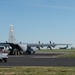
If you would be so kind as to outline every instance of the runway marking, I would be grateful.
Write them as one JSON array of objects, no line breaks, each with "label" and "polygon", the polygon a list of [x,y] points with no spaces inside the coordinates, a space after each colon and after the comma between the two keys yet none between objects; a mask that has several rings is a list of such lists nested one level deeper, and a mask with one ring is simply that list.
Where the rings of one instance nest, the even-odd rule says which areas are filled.
[{"label": "runway marking", "polygon": [[32,58],[57,58],[57,56],[32,56]]},{"label": "runway marking", "polygon": [[24,57],[24,55],[9,55],[11,56],[7,56],[10,57]]}]

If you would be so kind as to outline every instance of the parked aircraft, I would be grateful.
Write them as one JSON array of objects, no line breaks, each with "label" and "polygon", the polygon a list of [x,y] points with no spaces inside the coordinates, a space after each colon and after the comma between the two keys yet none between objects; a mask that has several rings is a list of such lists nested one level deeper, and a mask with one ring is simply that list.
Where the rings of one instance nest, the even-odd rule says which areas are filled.
[{"label": "parked aircraft", "polygon": [[66,47],[61,47],[58,49],[67,49],[68,48],[68,44]]},{"label": "parked aircraft", "polygon": [[[49,44],[44,44],[42,43],[41,45],[40,40],[38,44],[36,43],[37,44],[33,43],[29,44],[31,43],[25,43],[19,42],[21,43],[16,43],[14,36],[14,32],[13,25],[10,25],[9,37],[9,41],[7,42],[6,40],[6,43],[0,43],[0,45],[8,45],[10,52],[10,54],[18,54],[18,53],[22,54],[29,53],[27,54],[32,54],[33,52],[33,54],[38,50],[40,50],[40,47],[47,47],[51,49],[53,48],[51,47],[54,47],[58,45],[72,45],[70,44],[57,44],[53,43],[52,45],[51,40]],[[11,47],[11,48],[10,49],[10,47]]]}]

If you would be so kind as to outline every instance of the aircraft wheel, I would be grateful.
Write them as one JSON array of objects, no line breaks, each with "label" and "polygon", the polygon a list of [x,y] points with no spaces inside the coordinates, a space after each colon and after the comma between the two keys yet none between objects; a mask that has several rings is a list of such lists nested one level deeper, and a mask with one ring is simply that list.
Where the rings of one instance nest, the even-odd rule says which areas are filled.
[{"label": "aircraft wheel", "polygon": [[28,54],[31,54],[31,51],[29,51]]},{"label": "aircraft wheel", "polygon": [[35,51],[33,51],[33,54],[35,54]]},{"label": "aircraft wheel", "polygon": [[7,59],[3,59],[5,63],[6,61],[7,63]]},{"label": "aircraft wheel", "polygon": [[0,60],[1,63],[3,61],[1,60]]}]

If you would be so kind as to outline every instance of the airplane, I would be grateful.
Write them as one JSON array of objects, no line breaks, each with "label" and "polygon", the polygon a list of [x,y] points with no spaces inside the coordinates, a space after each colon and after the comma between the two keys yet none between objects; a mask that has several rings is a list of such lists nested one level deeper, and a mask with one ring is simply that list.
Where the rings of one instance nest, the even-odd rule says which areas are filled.
[{"label": "airplane", "polygon": [[25,53],[29,54],[33,54],[38,50],[40,50],[40,47],[44,48],[42,47],[47,47],[51,49],[52,51],[52,47],[56,47],[58,45],[72,45],[70,44],[59,44],[51,43],[51,40],[49,44],[42,44],[44,43],[41,44],[39,40],[39,43],[21,43],[23,42],[17,43],[14,37],[14,32],[13,25],[10,25],[9,36],[8,43],[7,41],[4,43],[0,43],[0,45],[2,45],[6,46],[7,44],[8,49],[9,47],[10,53],[9,54],[11,55],[18,54],[16,55],[21,54],[27,54]]},{"label": "airplane", "polygon": [[67,49],[68,47],[68,45],[65,46],[67,47],[61,47],[58,49]]}]

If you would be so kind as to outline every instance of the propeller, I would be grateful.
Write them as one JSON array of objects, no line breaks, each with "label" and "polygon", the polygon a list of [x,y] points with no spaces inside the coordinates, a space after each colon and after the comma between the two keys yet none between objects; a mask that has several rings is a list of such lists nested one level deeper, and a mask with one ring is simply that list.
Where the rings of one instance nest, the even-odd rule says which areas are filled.
[{"label": "propeller", "polygon": [[[37,46],[36,48],[38,48],[40,50],[40,47],[43,48],[42,44],[41,46]],[[40,41],[37,42],[40,44]],[[43,44],[43,43],[42,43]]]},{"label": "propeller", "polygon": [[46,47],[51,49],[49,50],[52,50],[51,46]]},{"label": "propeller", "polygon": [[21,40],[20,43],[22,43]]},{"label": "propeller", "polygon": [[50,43],[51,45],[51,40]]},{"label": "propeller", "polygon": [[[47,46],[48,49],[49,47],[51,51],[52,50],[51,46]],[[48,42],[51,44],[51,41]]]},{"label": "propeller", "polygon": [[54,42],[53,43],[52,47],[55,48],[55,46],[56,46]]},{"label": "propeller", "polygon": [[68,44],[66,47],[68,48]]},{"label": "propeller", "polygon": [[8,43],[7,40],[6,43]]},{"label": "propeller", "polygon": [[38,48],[40,51],[40,47],[38,46],[35,47]]},{"label": "propeller", "polygon": [[38,43],[40,44],[40,40]]},{"label": "propeller", "polygon": [[[43,46],[40,47],[43,48]],[[42,44],[43,44],[43,43],[42,42]]]},{"label": "propeller", "polygon": [[54,42],[53,41],[53,45],[51,41],[50,40],[50,44],[53,46],[49,46],[46,48],[50,48],[51,51],[53,49],[51,47],[55,48],[54,47],[56,46]]}]

